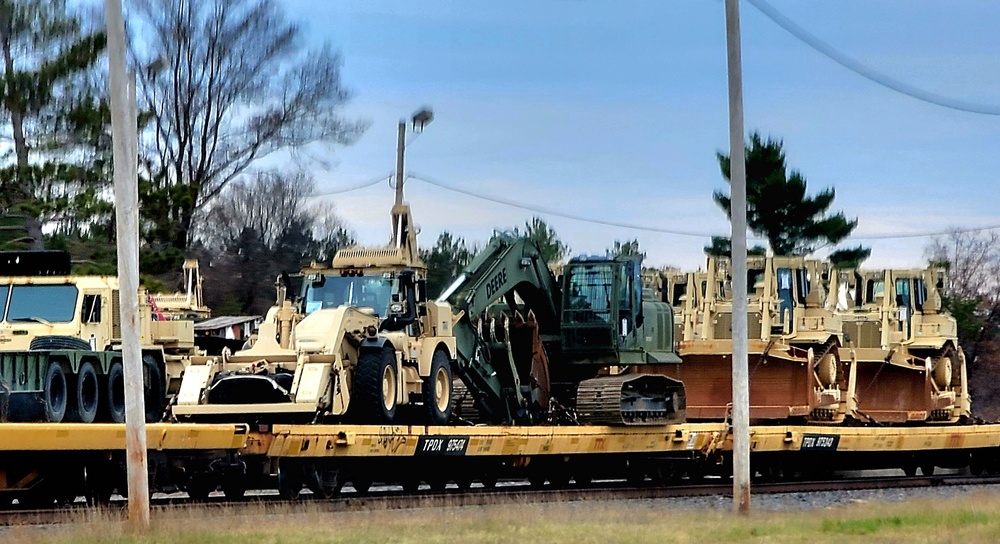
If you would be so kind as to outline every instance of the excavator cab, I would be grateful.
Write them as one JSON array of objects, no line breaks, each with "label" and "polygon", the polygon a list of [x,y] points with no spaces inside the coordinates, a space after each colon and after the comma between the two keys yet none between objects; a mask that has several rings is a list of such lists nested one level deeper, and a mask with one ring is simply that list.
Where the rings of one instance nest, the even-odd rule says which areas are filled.
[{"label": "excavator cab", "polygon": [[643,323],[640,268],[638,258],[617,258],[612,260],[600,258],[582,257],[571,260],[564,269],[562,290],[565,295],[563,299],[561,336],[563,352],[575,358],[600,359],[606,357],[615,358],[619,349],[627,345],[636,330]]}]

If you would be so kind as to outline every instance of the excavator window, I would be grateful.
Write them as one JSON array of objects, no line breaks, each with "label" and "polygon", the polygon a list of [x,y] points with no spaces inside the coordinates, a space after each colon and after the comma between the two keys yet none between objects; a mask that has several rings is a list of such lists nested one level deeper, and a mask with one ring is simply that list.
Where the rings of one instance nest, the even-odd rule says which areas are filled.
[{"label": "excavator window", "polygon": [[596,265],[576,266],[569,269],[568,295],[566,316],[569,322],[578,323],[612,323],[611,308],[613,271],[611,264],[594,264]]},{"label": "excavator window", "polygon": [[0,287],[0,320],[2,320],[6,310],[8,296],[10,287],[5,285]]}]

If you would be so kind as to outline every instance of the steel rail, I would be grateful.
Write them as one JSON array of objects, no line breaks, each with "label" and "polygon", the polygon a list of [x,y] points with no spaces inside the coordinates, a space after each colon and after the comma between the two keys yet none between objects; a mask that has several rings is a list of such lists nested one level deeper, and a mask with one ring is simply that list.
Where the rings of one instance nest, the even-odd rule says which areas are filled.
[{"label": "steel rail", "polygon": [[[586,486],[548,487],[535,487],[524,481],[511,481],[492,489],[479,487],[466,490],[451,488],[441,491],[425,490],[409,493],[387,487],[361,494],[349,489],[333,499],[323,500],[307,494],[295,501],[280,498],[275,494],[249,496],[239,500],[230,500],[218,495],[202,501],[173,497],[153,498],[152,516],[157,517],[179,509],[204,508],[226,509],[227,515],[258,514],[262,506],[271,511],[296,508],[306,505],[313,512],[347,512],[431,508],[571,502],[580,501],[662,499],[714,496],[731,497],[733,488],[730,479],[710,479],[704,483],[675,485],[631,485],[621,481],[604,481]],[[775,494],[834,492],[865,490],[963,486],[1000,484],[1000,476],[941,475],[937,476],[847,478],[810,481],[756,482],[753,491],[758,495]],[[93,507],[78,504],[48,509],[19,509],[16,505],[0,511],[0,526],[61,524],[78,522],[97,512],[112,518],[119,516],[125,519],[125,499],[118,499],[105,506]]]}]

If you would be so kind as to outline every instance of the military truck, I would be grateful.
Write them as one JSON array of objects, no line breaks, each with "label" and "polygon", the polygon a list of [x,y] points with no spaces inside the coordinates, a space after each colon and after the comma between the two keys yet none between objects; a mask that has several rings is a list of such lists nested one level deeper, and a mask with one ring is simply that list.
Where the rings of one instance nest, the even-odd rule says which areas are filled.
[{"label": "military truck", "polygon": [[[89,422],[97,421],[124,422],[124,400],[118,279],[112,276],[72,276],[69,254],[61,251],[0,252],[0,418],[10,421]],[[159,421],[163,414],[166,397],[179,389],[181,375],[190,357],[197,353],[194,341],[193,320],[155,313],[153,300],[144,290],[139,296],[141,337],[147,421]]]}]

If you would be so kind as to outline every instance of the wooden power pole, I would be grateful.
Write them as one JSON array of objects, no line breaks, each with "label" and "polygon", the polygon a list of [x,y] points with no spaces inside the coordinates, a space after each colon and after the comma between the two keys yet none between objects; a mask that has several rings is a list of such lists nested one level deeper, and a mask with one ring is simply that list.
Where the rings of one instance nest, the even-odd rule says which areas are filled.
[{"label": "wooden power pole", "polygon": [[733,316],[732,325],[732,374],[733,405],[732,414],[733,450],[733,483],[734,509],[741,514],[748,514],[750,509],[749,410],[747,269],[746,212],[746,185],[742,80],[739,16],[739,0],[725,0],[726,19],[730,126],[731,241]]},{"label": "wooden power pole", "polygon": [[134,77],[127,77],[124,24],[120,0],[105,0],[105,11],[108,39],[113,150],[118,269],[120,288],[120,307],[125,397],[126,452],[129,524],[134,531],[142,531],[148,528],[150,520],[142,358],[140,343],[139,318],[137,139],[136,91]]}]

